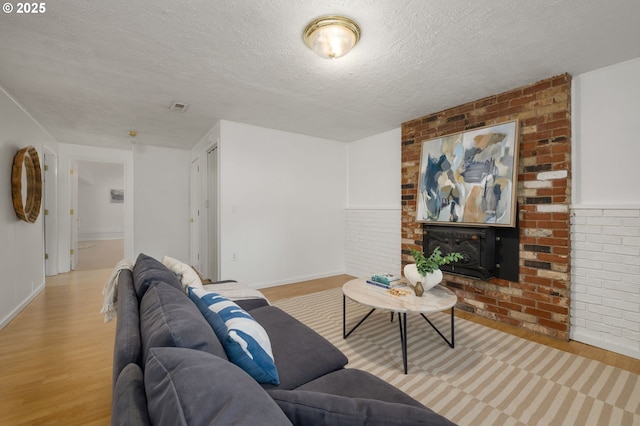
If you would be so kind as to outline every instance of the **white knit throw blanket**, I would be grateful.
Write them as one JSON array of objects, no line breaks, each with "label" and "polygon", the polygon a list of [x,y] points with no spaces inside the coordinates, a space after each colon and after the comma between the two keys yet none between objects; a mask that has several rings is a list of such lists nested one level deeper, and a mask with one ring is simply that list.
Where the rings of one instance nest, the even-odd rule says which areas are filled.
[{"label": "white knit throw blanket", "polygon": [[112,321],[116,316],[117,312],[117,285],[120,272],[125,269],[132,270],[134,263],[128,260],[124,259],[117,263],[105,284],[103,289],[104,301],[101,313],[104,314],[104,322],[106,323]]}]

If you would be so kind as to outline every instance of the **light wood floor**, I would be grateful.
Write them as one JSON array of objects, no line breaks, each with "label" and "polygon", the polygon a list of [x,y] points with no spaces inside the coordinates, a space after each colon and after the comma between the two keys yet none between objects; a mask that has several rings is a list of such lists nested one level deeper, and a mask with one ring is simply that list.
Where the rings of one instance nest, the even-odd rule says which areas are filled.
[{"label": "light wood floor", "polygon": [[90,240],[78,242],[78,263],[75,271],[93,270],[107,268],[111,268],[124,258],[124,239],[116,239],[114,240]]},{"label": "light wood floor", "polygon": [[111,388],[111,376],[115,322],[105,324],[100,312],[102,305],[102,288],[112,269],[71,272],[47,278],[45,289],[0,332],[0,425],[108,425],[110,420]]},{"label": "light wood floor", "polygon": [[[112,270],[108,269],[79,271],[47,278],[46,289],[0,332],[0,425],[108,425],[110,420],[112,357],[116,321],[104,324],[100,311],[102,304],[102,287]],[[574,342],[561,342],[487,321],[488,325],[530,339],[640,374],[640,361]],[[272,302],[296,296],[337,287],[352,278],[345,275],[261,290]],[[482,319],[468,318],[484,323]]]}]

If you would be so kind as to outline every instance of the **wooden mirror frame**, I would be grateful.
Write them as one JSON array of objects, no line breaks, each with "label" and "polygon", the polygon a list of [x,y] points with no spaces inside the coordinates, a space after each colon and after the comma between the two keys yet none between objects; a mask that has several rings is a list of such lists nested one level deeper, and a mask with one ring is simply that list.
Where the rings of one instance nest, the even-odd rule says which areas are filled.
[{"label": "wooden mirror frame", "polygon": [[[40,211],[42,195],[42,174],[40,162],[37,150],[33,146],[29,146],[18,151],[14,157],[11,180],[12,186],[12,197],[14,209],[19,218],[29,223],[34,223],[38,218]],[[26,199],[23,200],[22,193],[22,181],[23,165],[26,172]]]}]

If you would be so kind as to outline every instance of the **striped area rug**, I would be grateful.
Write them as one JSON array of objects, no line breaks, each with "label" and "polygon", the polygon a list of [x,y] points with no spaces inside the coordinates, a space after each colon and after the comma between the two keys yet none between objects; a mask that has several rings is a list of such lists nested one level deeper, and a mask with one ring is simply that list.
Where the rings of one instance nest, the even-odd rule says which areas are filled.
[{"label": "striped area rug", "polygon": [[[408,315],[408,374],[404,376],[397,320],[391,323],[389,312],[376,311],[346,340],[342,338],[342,289],[334,289],[273,303],[321,334],[345,353],[349,360],[348,367],[363,369],[398,387],[425,405],[460,425],[640,425],[640,379],[636,374],[498,331],[460,318],[455,318],[455,348],[451,349],[419,315]],[[347,328],[351,329],[369,309],[347,299]],[[430,320],[449,338],[450,316],[445,312],[429,315]]]}]

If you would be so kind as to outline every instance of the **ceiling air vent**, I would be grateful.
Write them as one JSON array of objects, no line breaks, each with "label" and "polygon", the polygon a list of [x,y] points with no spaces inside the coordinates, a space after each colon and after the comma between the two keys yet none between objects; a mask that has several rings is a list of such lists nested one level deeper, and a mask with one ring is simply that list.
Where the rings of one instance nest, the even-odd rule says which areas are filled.
[{"label": "ceiling air vent", "polygon": [[173,102],[170,107],[170,111],[183,113],[184,112],[185,112],[188,107],[188,104],[179,102]]}]

